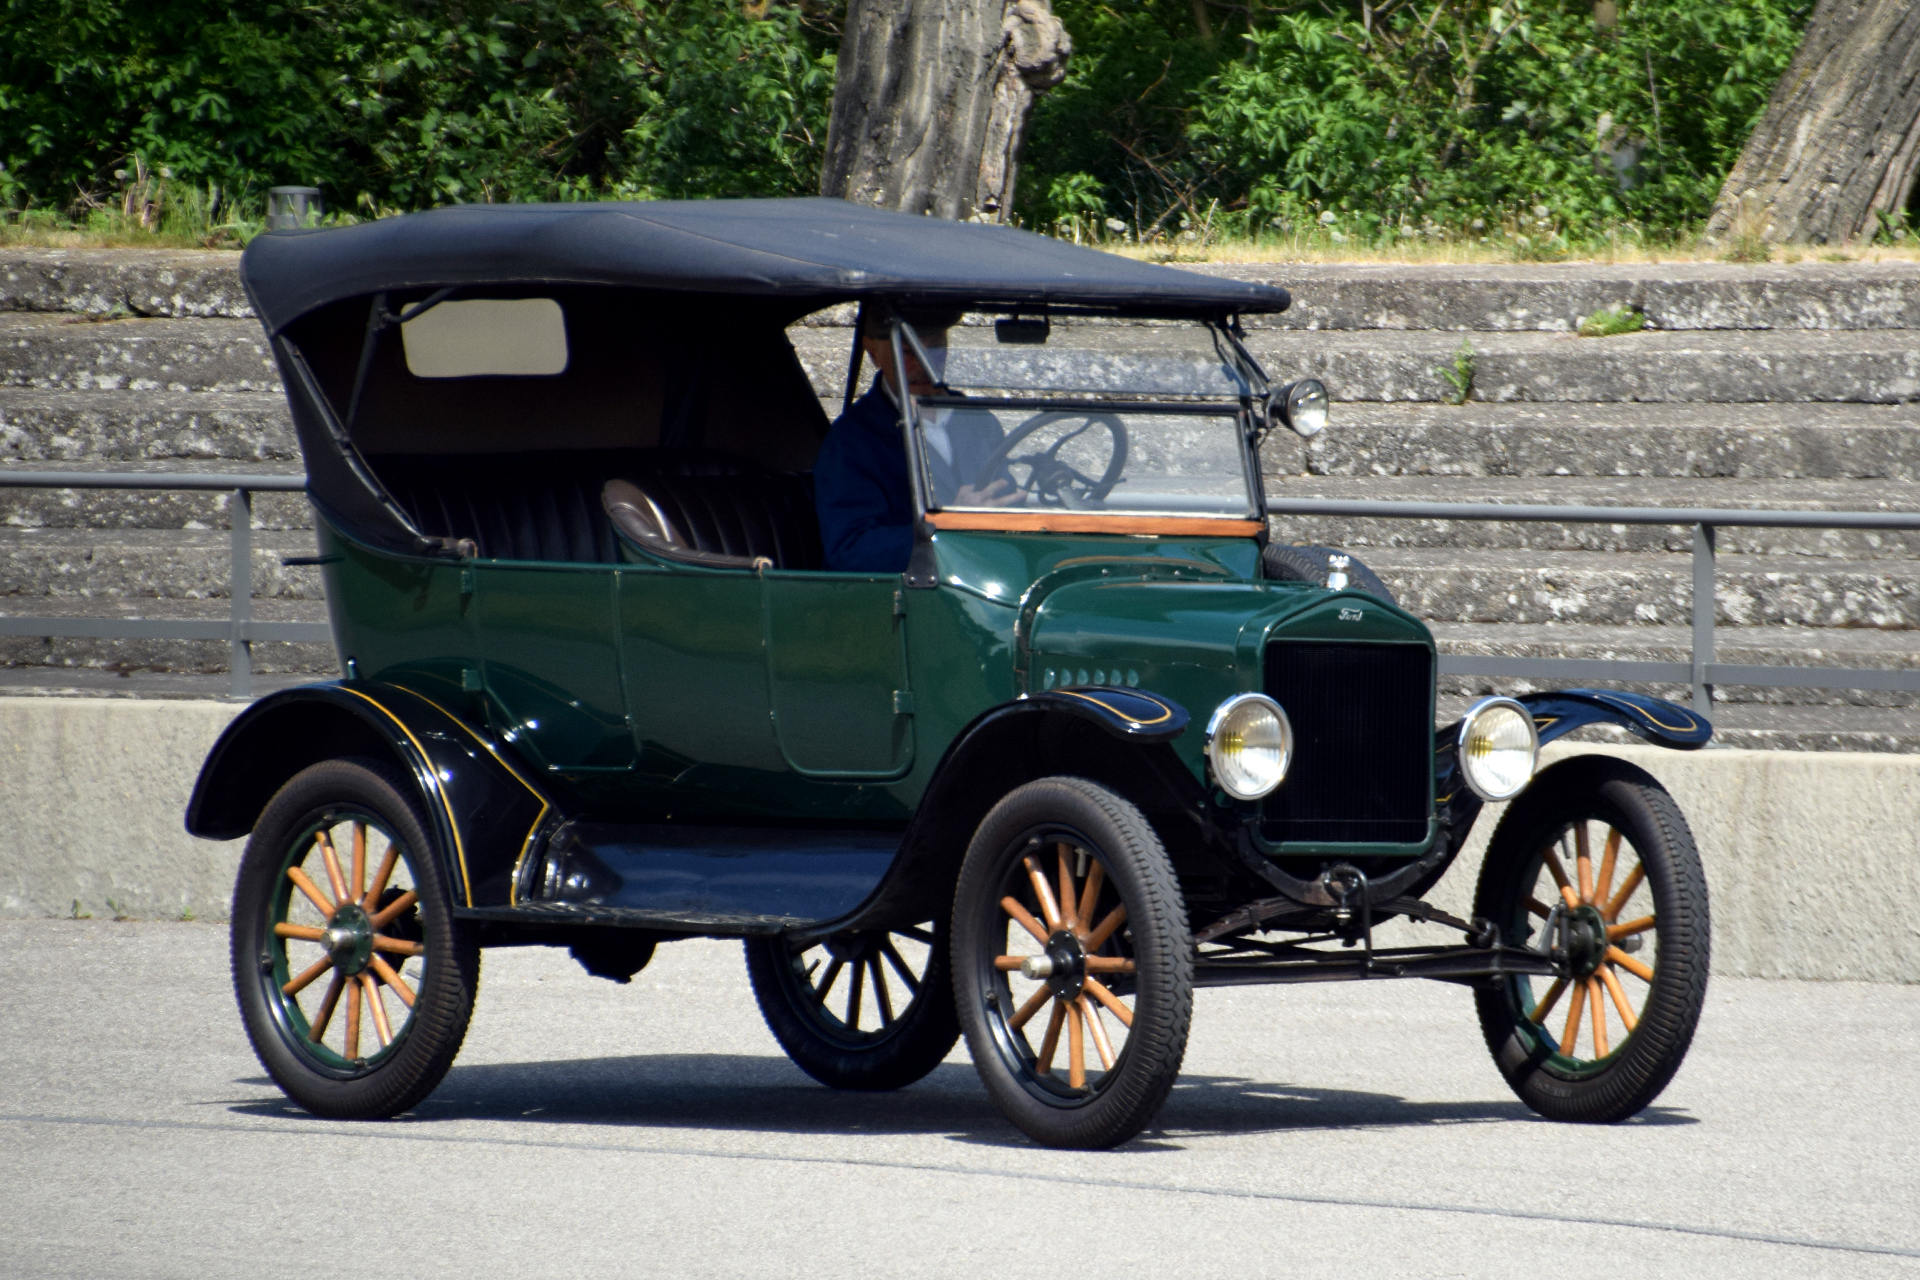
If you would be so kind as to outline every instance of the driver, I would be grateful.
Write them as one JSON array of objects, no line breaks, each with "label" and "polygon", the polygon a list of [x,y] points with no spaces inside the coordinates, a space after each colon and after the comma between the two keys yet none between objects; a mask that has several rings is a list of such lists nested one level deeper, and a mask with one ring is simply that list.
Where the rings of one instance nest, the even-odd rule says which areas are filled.
[{"label": "driver", "polygon": [[[871,306],[860,339],[864,354],[882,371],[870,388],[836,420],[822,446],[814,466],[816,509],[827,570],[890,573],[905,572],[913,544],[911,493],[890,331],[890,316],[880,306]],[[930,411],[922,428],[935,492],[954,505],[1012,505],[1023,497],[1004,473],[980,489],[959,481],[977,479],[995,452],[1004,433],[980,429],[993,421],[983,415],[969,415],[969,430],[949,429],[950,411]],[[949,329],[961,316],[956,310],[902,309],[899,317],[913,326],[935,369],[925,369],[909,343],[904,346],[908,390],[915,397],[940,393]]]}]

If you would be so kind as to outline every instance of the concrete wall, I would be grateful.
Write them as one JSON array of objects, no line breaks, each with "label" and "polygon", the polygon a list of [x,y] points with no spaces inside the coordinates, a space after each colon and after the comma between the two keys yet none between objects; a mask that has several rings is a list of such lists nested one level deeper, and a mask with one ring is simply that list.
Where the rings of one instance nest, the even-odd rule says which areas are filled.
[{"label": "concrete wall", "polygon": [[[1587,751],[1622,756],[1649,770],[1674,792],[1702,849],[1712,901],[1715,972],[1732,976],[1920,982],[1920,757],[1861,753],[1718,750],[1679,754],[1652,748],[1556,743],[1546,752],[1548,761]],[[224,917],[241,844],[198,841],[183,833],[181,816],[201,759],[238,706],[210,701],[7,697],[0,708],[0,916],[67,915],[76,899],[97,916],[110,916],[109,897],[134,917],[176,919],[189,910],[204,920]],[[1483,815],[1461,860],[1431,895],[1435,904],[1465,916],[1487,837],[1500,816],[1497,805]],[[1396,937],[1440,941],[1438,927],[1395,925]]]}]

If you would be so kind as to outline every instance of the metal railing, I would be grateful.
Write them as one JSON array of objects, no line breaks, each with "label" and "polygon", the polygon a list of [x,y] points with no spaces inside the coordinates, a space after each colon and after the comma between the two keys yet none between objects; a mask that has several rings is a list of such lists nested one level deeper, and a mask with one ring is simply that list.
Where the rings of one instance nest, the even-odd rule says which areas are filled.
[{"label": "metal railing", "polygon": [[[1920,670],[1900,670],[1729,664],[1714,662],[1715,531],[1722,527],[1920,530],[1920,512],[1781,511],[1703,508],[1620,507],[1268,498],[1269,514],[1331,517],[1692,526],[1692,650],[1689,662],[1440,655],[1440,674],[1547,680],[1691,685],[1693,705],[1706,708],[1715,685],[1920,692]],[[302,475],[22,471],[0,471],[0,487],[222,491],[230,493],[231,569],[229,619],[100,619],[18,616],[0,617],[0,635],[111,639],[227,640],[230,646],[233,697],[251,696],[252,642],[331,643],[331,629],[324,623],[264,622],[252,620],[251,515],[254,492],[304,492],[306,481]]]},{"label": "metal railing", "polygon": [[332,643],[331,628],[325,623],[263,622],[252,619],[252,495],[257,492],[304,492],[305,475],[179,473],[0,471],[0,486],[61,489],[148,489],[228,492],[231,559],[229,590],[230,608],[227,620],[0,616],[0,635],[104,639],[227,640],[230,648],[231,695],[238,699],[252,696],[252,642]]},{"label": "metal railing", "polygon": [[1716,530],[1721,527],[1920,530],[1920,512],[1788,511],[1700,508],[1618,507],[1313,499],[1268,499],[1269,514],[1441,520],[1693,526],[1691,661],[1684,663],[1604,659],[1523,658],[1496,656],[1440,655],[1439,671],[1445,674],[1531,679],[1688,684],[1695,708],[1709,708],[1712,687],[1723,684],[1771,687],[1920,692],[1920,670],[1902,670],[1726,664],[1714,662],[1714,588]]}]

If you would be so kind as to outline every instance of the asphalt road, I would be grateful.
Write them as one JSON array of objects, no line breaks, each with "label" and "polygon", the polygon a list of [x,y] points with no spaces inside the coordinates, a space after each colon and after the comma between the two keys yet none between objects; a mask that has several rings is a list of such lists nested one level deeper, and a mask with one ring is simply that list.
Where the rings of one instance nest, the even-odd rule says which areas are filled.
[{"label": "asphalt road", "polygon": [[1654,1109],[1628,1125],[1589,1129],[1537,1121],[1510,1096],[1488,1060],[1464,989],[1406,982],[1202,992],[1184,1076],[1154,1130],[1114,1153],[1059,1153],[1033,1148],[992,1110],[962,1049],[922,1084],[888,1096],[833,1094],[789,1066],[761,1024],[734,944],[676,943],[625,988],[585,976],[561,952],[489,952],[478,1014],[452,1075],[417,1113],[389,1123],[316,1122],[286,1104],[253,1060],[231,1000],[222,927],[199,924],[0,921],[0,1276],[416,1276],[492,1277],[962,1275],[1476,1276],[1920,1276],[1920,987],[1718,980],[1688,1064]]}]

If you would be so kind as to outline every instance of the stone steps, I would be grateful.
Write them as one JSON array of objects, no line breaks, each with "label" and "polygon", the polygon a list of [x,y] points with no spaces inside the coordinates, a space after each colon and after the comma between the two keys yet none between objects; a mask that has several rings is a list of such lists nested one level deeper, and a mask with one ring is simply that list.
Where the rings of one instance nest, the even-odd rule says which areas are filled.
[{"label": "stone steps", "polygon": [[[63,597],[104,602],[140,598],[191,600],[225,599],[230,581],[230,534],[225,530],[0,529],[0,606],[13,613],[39,613],[46,598]],[[283,567],[281,558],[315,555],[315,540],[310,531],[254,531],[250,574],[256,598],[323,599],[319,569],[309,566]]]},{"label": "stone steps", "polygon": [[[30,684],[45,680],[45,670],[210,673],[227,671],[230,651],[226,640],[114,640],[0,635],[0,684],[15,683],[4,678],[10,670]],[[67,596],[39,597],[0,596],[0,615],[83,619],[128,618],[226,622],[230,615],[228,600],[117,596],[108,598]],[[298,674],[311,678],[329,678],[338,673],[338,661],[331,645],[257,641],[252,647],[254,670]],[[255,598],[251,610],[254,620],[265,622],[328,622],[326,607],[322,599]]]},{"label": "stone steps", "polygon": [[[1268,475],[1265,482],[1268,499],[1322,499],[1403,502],[1726,508],[1801,511],[1920,512],[1920,485],[1867,481],[1733,480],[1554,477],[1543,478],[1395,476],[1337,477]],[[1532,549],[1554,551],[1691,553],[1691,526],[1440,520],[1333,516],[1275,515],[1270,524],[1276,541],[1319,543],[1356,549],[1392,547],[1455,547],[1463,549]],[[1719,553],[1889,561],[1920,556],[1920,530],[1837,530],[1725,526],[1716,535]]]},{"label": "stone steps", "polygon": [[280,390],[280,383],[262,327],[253,320],[140,318],[95,322],[38,313],[0,314],[0,385],[63,391],[99,390],[252,392]]},{"label": "stone steps", "polygon": [[79,391],[0,387],[0,463],[41,462],[59,465],[140,463],[179,459],[201,463],[200,470],[225,470],[227,463],[283,463],[296,470],[301,460],[284,395],[279,391],[225,393],[112,390]]}]

